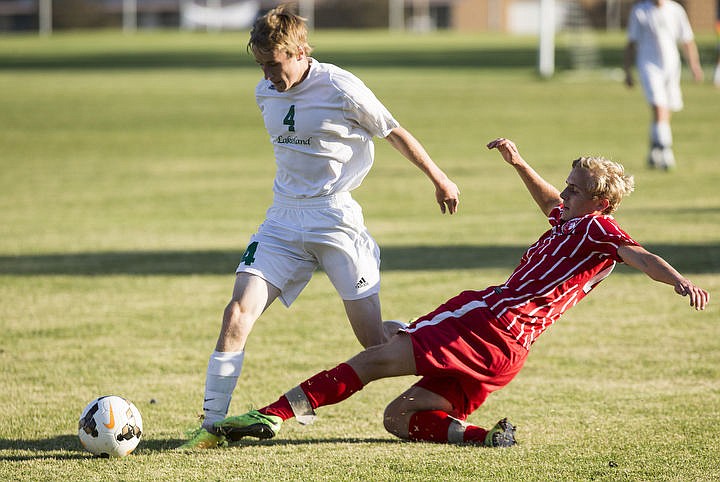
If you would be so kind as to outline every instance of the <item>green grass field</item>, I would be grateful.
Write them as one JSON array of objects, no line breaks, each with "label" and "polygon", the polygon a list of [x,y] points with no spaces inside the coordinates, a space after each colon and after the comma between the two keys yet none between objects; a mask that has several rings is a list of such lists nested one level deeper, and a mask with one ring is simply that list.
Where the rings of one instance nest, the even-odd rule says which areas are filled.
[{"label": "green grass field", "polygon": [[[313,427],[287,422],[278,438],[205,453],[173,453],[201,409],[205,369],[233,283],[233,270],[270,201],[275,162],[252,92],[261,74],[245,51],[246,33],[212,35],[163,33],[130,35],[99,33],[0,38],[0,476],[4,480],[679,480],[718,480],[720,473],[720,317],[713,303],[705,313],[694,312],[670,288],[622,267],[537,342],[522,373],[469,418],[486,427],[505,415],[518,425],[519,446],[506,450],[401,442],[383,431],[381,414],[386,404],[414,381],[413,377],[378,381],[344,403],[322,409]],[[720,168],[717,131],[720,90],[684,81],[685,110],[672,119],[679,168],[670,174],[645,169],[648,111],[640,90],[629,91],[616,79],[624,41],[620,34],[598,37],[604,69],[581,74],[567,69],[569,54],[559,42],[557,77],[545,82],[535,76],[535,39],[522,37],[319,32],[313,38],[316,59],[337,63],[362,77],[401,122],[416,135],[462,190],[460,213],[441,217],[429,181],[383,141],[377,141],[376,166],[354,196],[362,203],[369,228],[383,248],[383,306],[386,319],[408,319],[425,313],[459,291],[504,281],[524,248],[545,229],[545,222],[514,173],[485,143],[497,136],[510,137],[548,180],[562,186],[572,158],[598,153],[622,162],[636,177],[637,191],[623,203],[617,217],[631,235],[716,295],[720,287]],[[324,274],[318,273],[292,309],[273,305],[258,322],[248,344],[245,368],[230,410],[235,413],[267,404],[308,376],[341,362],[359,350],[335,293]],[[134,455],[120,460],[95,459],[81,449],[76,432],[79,411],[95,396],[117,393],[133,400],[143,414],[146,436]],[[714,46],[711,37],[699,38],[708,75]]]}]

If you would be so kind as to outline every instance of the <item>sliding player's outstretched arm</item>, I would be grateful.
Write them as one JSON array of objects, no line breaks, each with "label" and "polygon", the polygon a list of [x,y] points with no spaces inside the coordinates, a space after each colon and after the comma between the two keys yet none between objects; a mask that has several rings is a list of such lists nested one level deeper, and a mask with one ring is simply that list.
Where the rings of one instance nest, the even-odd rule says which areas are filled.
[{"label": "sliding player's outstretched arm", "polygon": [[490,149],[497,148],[506,162],[514,167],[537,204],[545,215],[549,215],[552,209],[561,203],[561,199],[559,190],[545,180],[521,157],[514,142],[508,139],[502,138],[497,138],[486,145]]},{"label": "sliding player's outstretched arm", "polygon": [[682,296],[688,296],[690,305],[698,310],[704,310],[709,301],[709,293],[703,289],[699,287],[683,276],[666,261],[661,257],[650,252],[639,246],[623,245],[618,250],[618,254],[626,264],[645,273],[651,278],[656,281],[668,284],[674,287],[676,293]]}]

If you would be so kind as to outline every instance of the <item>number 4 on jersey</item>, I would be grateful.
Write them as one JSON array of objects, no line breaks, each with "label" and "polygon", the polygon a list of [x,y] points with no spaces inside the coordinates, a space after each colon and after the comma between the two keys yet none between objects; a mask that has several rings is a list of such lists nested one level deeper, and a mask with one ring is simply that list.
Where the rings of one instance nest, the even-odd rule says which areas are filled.
[{"label": "number 4 on jersey", "polygon": [[288,126],[288,130],[291,132],[295,132],[295,122],[294,118],[295,114],[295,105],[291,105],[283,121],[283,124]]}]

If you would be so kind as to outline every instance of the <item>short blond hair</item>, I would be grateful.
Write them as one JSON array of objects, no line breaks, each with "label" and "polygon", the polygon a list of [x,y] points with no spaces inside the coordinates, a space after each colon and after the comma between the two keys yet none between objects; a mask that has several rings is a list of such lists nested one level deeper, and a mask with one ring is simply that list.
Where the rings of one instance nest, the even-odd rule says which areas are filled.
[{"label": "short blond hair", "polygon": [[251,31],[247,48],[254,53],[271,54],[276,51],[284,51],[289,55],[295,55],[302,51],[309,56],[313,48],[307,43],[308,32],[305,19],[291,12],[286,5],[280,5],[256,20]]},{"label": "short blond hair", "polygon": [[614,162],[602,157],[581,157],[572,161],[572,167],[585,169],[590,174],[589,179],[589,185],[583,188],[594,198],[598,198],[607,199],[609,203],[603,214],[610,214],[615,212],[623,198],[633,192],[634,188],[634,176],[626,175],[624,168],[621,164]]}]

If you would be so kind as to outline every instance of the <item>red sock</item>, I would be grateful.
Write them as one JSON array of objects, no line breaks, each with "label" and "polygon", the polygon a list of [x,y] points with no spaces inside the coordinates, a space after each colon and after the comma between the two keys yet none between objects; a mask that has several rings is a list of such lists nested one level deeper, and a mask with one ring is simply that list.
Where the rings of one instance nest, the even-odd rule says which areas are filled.
[{"label": "red sock", "polygon": [[[347,364],[343,363],[330,370],[321,372],[301,383],[300,387],[308,399],[313,409],[323,406],[334,404],[344,400],[363,388],[363,385],[354,369]],[[284,395],[274,403],[258,410],[262,413],[278,416],[284,420],[295,417],[287,398]]]},{"label": "red sock", "polygon": [[453,420],[446,412],[438,411],[420,411],[413,414],[410,419],[409,426],[409,439],[417,441],[448,442],[448,427]]},{"label": "red sock", "polygon": [[284,395],[275,402],[265,407],[258,410],[261,413],[267,415],[272,415],[280,417],[284,421],[294,417],[294,414],[290,405],[288,401]]},{"label": "red sock", "polygon": [[488,431],[478,426],[472,425],[467,425],[465,429],[463,441],[467,442],[471,442],[484,443]]},{"label": "red sock", "polygon": [[[409,426],[409,439],[417,441],[426,441],[442,443],[447,443],[449,431],[451,424],[457,424],[457,428],[461,431],[455,432],[457,438],[449,441],[456,443],[460,441],[467,442],[480,442],[484,441],[487,431],[480,427],[472,425],[461,425],[459,421],[442,411],[421,411],[413,414],[410,419]],[[461,433],[462,439],[458,440]]]}]

